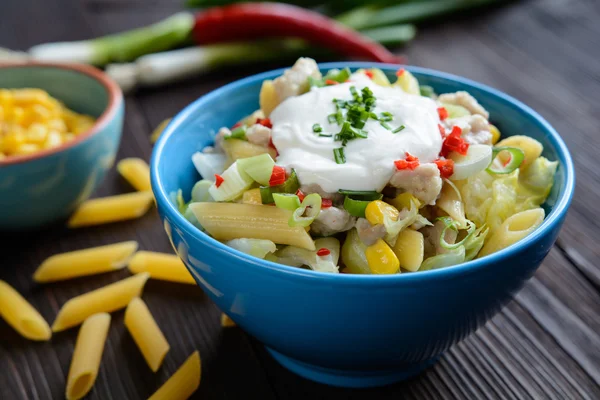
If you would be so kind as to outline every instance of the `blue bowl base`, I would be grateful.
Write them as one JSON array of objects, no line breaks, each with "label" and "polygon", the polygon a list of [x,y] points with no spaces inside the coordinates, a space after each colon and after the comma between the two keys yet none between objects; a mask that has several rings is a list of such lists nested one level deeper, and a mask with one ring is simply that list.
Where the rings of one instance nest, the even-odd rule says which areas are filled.
[{"label": "blue bowl base", "polygon": [[403,366],[399,369],[368,371],[332,369],[310,364],[286,356],[266,346],[265,346],[268,351],[275,359],[278,362],[287,369],[307,379],[320,383],[333,386],[349,388],[364,388],[384,386],[399,382],[410,378],[418,374],[435,363],[439,359],[439,355],[433,358],[422,362]]}]

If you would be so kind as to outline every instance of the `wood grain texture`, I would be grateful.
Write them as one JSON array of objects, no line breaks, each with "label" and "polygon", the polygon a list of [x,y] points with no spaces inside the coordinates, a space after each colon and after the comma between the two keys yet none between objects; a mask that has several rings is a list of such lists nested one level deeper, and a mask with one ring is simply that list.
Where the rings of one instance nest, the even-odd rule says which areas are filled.
[{"label": "wood grain texture", "polygon": [[[416,41],[404,51],[411,63],[462,75],[486,83],[514,96],[536,109],[561,132],[575,159],[579,186],[558,243],[531,281],[505,309],[474,334],[448,351],[437,364],[411,380],[387,387],[368,390],[348,390],[329,387],[301,379],[278,365],[257,341],[235,328],[221,329],[218,310],[199,288],[150,280],[142,296],[172,347],[159,371],[153,375],[123,325],[123,311],[114,313],[100,372],[89,399],[146,399],[196,349],[200,350],[203,366],[202,384],[193,399],[239,399],[254,393],[264,399],[361,399],[365,398],[448,399],[503,398],[600,399],[600,247],[598,243],[600,224],[595,207],[600,203],[600,140],[598,136],[600,89],[600,24],[600,1],[533,0],[516,2],[482,15],[477,14],[423,27]],[[0,276],[22,292],[50,323],[62,305],[72,297],[127,276],[127,270],[47,285],[36,285],[30,277],[39,264],[52,254],[136,238],[144,250],[172,252],[154,209],[138,221],[69,231],[60,224],[38,233],[16,235],[0,234]],[[1,0],[0,5],[0,45],[22,50],[40,42],[82,39],[147,24],[180,10],[181,1],[101,0]],[[50,343],[27,342],[0,319],[0,399],[63,399],[65,382],[77,332],[75,328],[55,335]],[[127,116],[118,159],[134,156],[149,160],[152,148],[147,138],[152,128],[203,94],[226,83],[252,73],[284,65],[270,64],[219,71],[166,87],[143,90],[126,98]],[[95,196],[130,192],[132,188],[112,170]],[[24,30],[23,21],[30,21]]]}]

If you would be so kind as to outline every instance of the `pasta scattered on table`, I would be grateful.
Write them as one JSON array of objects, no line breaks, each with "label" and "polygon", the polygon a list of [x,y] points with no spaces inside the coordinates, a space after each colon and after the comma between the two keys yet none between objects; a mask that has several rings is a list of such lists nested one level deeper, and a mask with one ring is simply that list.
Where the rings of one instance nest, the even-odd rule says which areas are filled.
[{"label": "pasta scattered on table", "polygon": [[52,326],[53,332],[58,332],[69,328],[78,325],[91,315],[102,312],[112,312],[126,307],[133,298],[140,296],[144,286],[149,277],[148,273],[141,273],[100,288],[75,297],[67,301],[60,310]]},{"label": "pasta scattered on table", "polygon": [[199,352],[195,351],[179,368],[148,400],[183,400],[187,399],[196,391],[200,384],[201,374],[201,362]]},{"label": "pasta scattered on table", "polygon": [[140,158],[124,158],[117,165],[117,169],[121,176],[127,180],[137,191],[151,191],[150,172],[148,164]]},{"label": "pasta scattered on table", "polygon": [[0,316],[20,334],[24,337],[31,340],[42,341],[50,340],[52,333],[48,324],[36,309],[10,285],[4,281],[0,279]]},{"label": "pasta scattered on table", "polygon": [[124,268],[138,247],[137,241],[127,241],[118,243],[58,254],[52,256],[46,259],[38,268],[33,276],[35,281],[41,283],[51,282],[69,279],[112,271]]},{"label": "pasta scattered on table", "polygon": [[159,369],[170,347],[164,335],[157,324],[144,301],[136,297],[128,305],[125,312],[124,323],[144,357],[151,370],[155,372]]},{"label": "pasta scattered on table", "polygon": [[108,313],[99,313],[90,316],[83,322],[78,335],[67,380],[66,393],[67,400],[78,400],[85,396],[92,388],[96,379],[100,365],[106,339],[110,325],[111,317]]},{"label": "pasta scattered on table", "polygon": [[224,327],[233,327],[237,326],[236,324],[227,314],[223,313],[221,315],[221,326]]},{"label": "pasta scattered on table", "polygon": [[179,257],[175,255],[163,253],[146,251],[138,251],[129,262],[129,270],[133,273],[148,272],[152,279],[156,279],[168,281],[196,285],[195,281]]},{"label": "pasta scattered on table", "polygon": [[138,192],[111,196],[93,199],[85,201],[75,212],[68,221],[68,227],[73,228],[103,224],[132,219],[139,218],[147,212],[153,203],[154,198],[152,192],[148,191]]}]

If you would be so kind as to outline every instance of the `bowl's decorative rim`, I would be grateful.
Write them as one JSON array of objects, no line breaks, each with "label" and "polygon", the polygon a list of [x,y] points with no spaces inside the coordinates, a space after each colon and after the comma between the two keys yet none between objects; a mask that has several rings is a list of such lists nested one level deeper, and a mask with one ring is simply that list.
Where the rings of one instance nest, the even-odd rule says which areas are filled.
[{"label": "bowl's decorative rim", "polygon": [[266,273],[306,280],[327,285],[333,284],[364,287],[365,285],[392,286],[402,283],[411,283],[422,282],[433,278],[441,280],[457,279],[476,272],[480,269],[495,264],[502,264],[512,254],[523,250],[544,235],[564,217],[572,200],[575,184],[575,172],[571,156],[564,142],[556,130],[540,115],[528,106],[516,99],[493,88],[459,76],[426,68],[391,64],[364,62],[336,62],[319,64],[319,69],[345,68],[380,68],[386,70],[405,68],[410,71],[464,84],[489,93],[493,96],[499,97],[524,112],[525,116],[534,120],[549,134],[550,140],[556,148],[560,159],[560,166],[565,172],[564,193],[558,200],[540,227],[523,239],[504,249],[488,256],[451,267],[410,274],[376,275],[348,274],[333,274],[292,267],[253,257],[223,244],[198,229],[183,217],[169,199],[168,194],[159,179],[158,164],[167,141],[174,134],[185,119],[197,109],[199,104],[221,96],[223,92],[244,86],[251,82],[268,79],[281,74],[285,68],[264,72],[230,83],[199,98],[185,108],[172,119],[155,145],[151,160],[151,174],[152,188],[157,202],[177,228],[212,246],[215,252],[226,254],[246,264],[246,268],[260,268]]},{"label": "bowl's decorative rim", "polygon": [[123,95],[119,86],[108,75],[96,68],[88,65],[80,64],[67,64],[46,62],[26,61],[27,62],[5,63],[0,63],[0,69],[19,68],[39,67],[63,69],[68,70],[86,75],[98,81],[104,86],[108,93],[109,102],[103,113],[97,119],[95,123],[89,130],[78,135],[72,140],[59,146],[27,155],[11,156],[0,160],[0,168],[4,166],[19,164],[49,156],[73,147],[83,142],[102,130],[114,117],[123,101]]}]

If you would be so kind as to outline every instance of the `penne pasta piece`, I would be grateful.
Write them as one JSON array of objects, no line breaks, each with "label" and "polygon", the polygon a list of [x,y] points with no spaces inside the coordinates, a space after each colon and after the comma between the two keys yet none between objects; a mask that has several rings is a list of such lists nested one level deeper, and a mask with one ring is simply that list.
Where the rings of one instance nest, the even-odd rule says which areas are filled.
[{"label": "penne pasta piece", "polygon": [[106,339],[110,325],[111,317],[108,313],[100,313],[89,316],[83,323],[78,334],[67,380],[66,395],[66,400],[75,400],[80,399],[86,395],[91,389],[96,379],[100,365]]},{"label": "penne pasta piece", "polygon": [[129,270],[133,273],[148,272],[151,278],[156,279],[174,282],[191,284],[195,285],[196,283],[194,279],[181,260],[178,256],[170,254],[146,251],[138,251],[131,259],[129,263]]},{"label": "penne pasta piece", "polygon": [[477,259],[498,251],[511,245],[524,238],[540,226],[544,219],[545,213],[541,207],[517,213],[509,217],[497,228],[493,232],[491,238],[485,244],[479,253]]},{"label": "penne pasta piece", "polygon": [[12,287],[4,281],[0,280],[0,316],[20,334],[24,337],[31,340],[42,341],[46,341],[50,339],[52,333],[48,324],[35,308]]},{"label": "penne pasta piece", "polygon": [[151,143],[155,143],[161,135],[168,124],[170,122],[172,118],[168,118],[164,120],[154,129],[150,136],[150,141]]},{"label": "penne pasta piece", "polygon": [[[538,141],[530,137],[522,135],[516,135],[505,138],[496,144],[496,147],[515,147],[521,149],[524,154],[524,160],[520,166],[520,170],[523,171],[527,169],[534,161],[536,159],[541,156],[543,149],[543,145]],[[503,158],[502,153],[499,157]]]},{"label": "penne pasta piece", "polygon": [[227,314],[223,313],[221,315],[221,326],[224,327],[233,327],[237,326],[236,324]]},{"label": "penne pasta piece", "polygon": [[112,312],[126,307],[133,298],[139,297],[145,284],[149,277],[149,273],[141,273],[86,293],[68,300],[61,308],[52,326],[52,330],[56,332],[64,330],[79,324],[91,315],[102,312]]},{"label": "penne pasta piece", "polygon": [[152,316],[146,304],[141,299],[136,297],[128,305],[125,312],[124,322],[126,326],[144,357],[147,363],[153,372],[157,371],[161,365],[170,347],[165,337]]},{"label": "penne pasta piece", "polygon": [[137,191],[151,191],[150,172],[148,164],[143,160],[139,158],[124,158],[117,165],[117,169],[121,176],[127,180]]},{"label": "penne pasta piece", "polygon": [[200,384],[201,374],[201,364],[199,352],[195,351],[180,367],[148,400],[183,400],[187,399],[196,391]]},{"label": "penne pasta piece", "polygon": [[203,228],[212,236],[218,240],[230,240],[240,238],[265,239],[278,244],[286,244],[311,250],[315,250],[315,243],[303,227],[289,227],[288,222],[292,212],[284,209],[262,205],[231,203],[200,202],[188,205]]},{"label": "penne pasta piece", "polygon": [[68,227],[73,228],[102,224],[137,218],[145,214],[153,203],[154,198],[152,192],[148,191],[138,192],[93,199],[85,201],[74,213],[68,221]]},{"label": "penne pasta piece", "polygon": [[63,280],[117,270],[126,266],[131,257],[138,247],[137,241],[127,241],[118,243],[64,253],[54,255],[46,259],[37,269],[33,277],[36,282],[43,283]]}]

